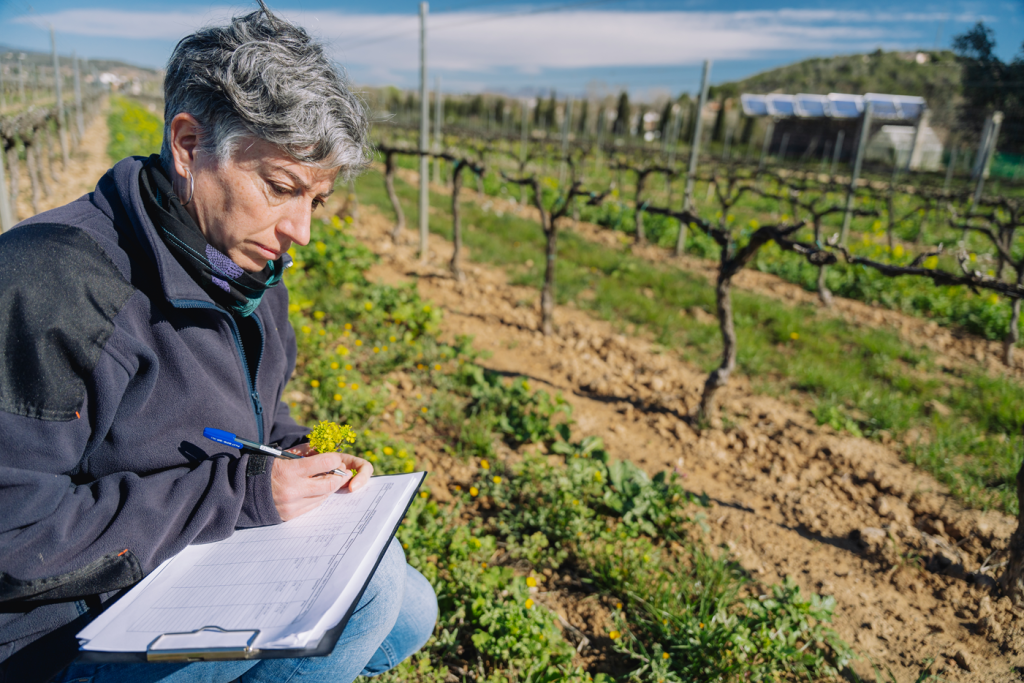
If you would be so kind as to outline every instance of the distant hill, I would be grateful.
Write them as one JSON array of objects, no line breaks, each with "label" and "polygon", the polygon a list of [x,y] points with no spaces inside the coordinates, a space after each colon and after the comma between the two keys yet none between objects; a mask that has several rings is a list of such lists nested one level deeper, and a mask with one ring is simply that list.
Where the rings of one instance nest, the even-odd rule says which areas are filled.
[{"label": "distant hill", "polygon": [[[5,65],[17,61],[19,55],[24,54],[26,65],[52,66],[52,53],[24,50],[6,45],[0,44],[0,57]],[[132,64],[117,60],[103,59],[88,59],[89,68],[94,67],[101,72],[107,71],[118,72],[136,72],[140,75],[156,76],[158,72],[153,69]],[[70,59],[70,55],[59,53],[62,63]]]},{"label": "distant hill", "polygon": [[773,92],[826,94],[832,92],[859,94],[870,92],[920,96],[925,98],[932,110],[932,125],[951,127],[955,120],[957,107],[962,99],[961,66],[951,51],[889,52],[878,50],[872,53],[808,59],[754,75],[745,79],[720,85],[715,88],[716,97],[733,96],[743,93],[767,94]]}]

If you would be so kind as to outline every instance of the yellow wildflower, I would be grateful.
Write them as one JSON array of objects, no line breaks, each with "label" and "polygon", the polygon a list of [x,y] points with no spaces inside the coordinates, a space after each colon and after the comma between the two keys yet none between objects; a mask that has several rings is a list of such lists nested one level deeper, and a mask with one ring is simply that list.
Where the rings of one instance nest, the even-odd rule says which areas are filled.
[{"label": "yellow wildflower", "polygon": [[310,382],[310,385],[314,388],[316,388],[320,386],[320,382],[319,381],[315,379]]},{"label": "yellow wildflower", "polygon": [[350,425],[342,425],[329,421],[321,421],[309,435],[309,444],[320,453],[332,452],[346,443],[353,443],[357,437]]},{"label": "yellow wildflower", "polygon": [[354,383],[351,384],[351,389],[355,391],[356,390],[358,390],[359,386],[358,384]]},{"label": "yellow wildflower", "polygon": [[472,486],[469,491],[471,496],[476,497],[477,496],[479,492],[477,488],[478,487]]},{"label": "yellow wildflower", "polygon": [[536,587],[537,585],[537,581],[535,577],[531,576],[530,576],[526,578],[526,583],[528,587]]},{"label": "yellow wildflower", "polygon": [[484,459],[483,458],[480,462],[480,468],[485,470],[489,469],[489,464],[488,460]]},{"label": "yellow wildflower", "polygon": [[368,301],[364,305],[365,310],[370,311],[373,309],[373,303]]},{"label": "yellow wildflower", "polygon": [[314,318],[317,320],[321,320],[325,317],[325,313],[322,311],[315,311],[314,314]]},{"label": "yellow wildflower", "polygon": [[609,632],[609,637],[613,640],[614,640],[618,639],[621,635],[621,633],[617,630],[613,630]]},{"label": "yellow wildflower", "polygon": [[393,448],[389,446],[385,446],[383,449],[383,454],[391,456],[394,452]]},{"label": "yellow wildflower", "polygon": [[528,609],[532,609],[534,602],[533,600],[528,598],[524,603],[526,608]]},{"label": "yellow wildflower", "polygon": [[358,339],[354,341],[354,343],[356,347],[362,346],[362,341]]},{"label": "yellow wildflower", "polygon": [[500,476],[494,476],[492,479],[493,483],[497,485],[498,484],[500,484],[502,480]]},{"label": "yellow wildflower", "polygon": [[333,362],[330,364],[330,368],[334,370],[338,369],[339,368],[339,364],[337,362]]},{"label": "yellow wildflower", "polygon": [[342,400],[342,398],[341,394],[337,394],[337,393],[333,395],[333,399],[334,401],[338,401]]},{"label": "yellow wildflower", "polygon": [[798,340],[799,338],[799,333],[797,332],[792,332],[790,335],[791,340]]}]

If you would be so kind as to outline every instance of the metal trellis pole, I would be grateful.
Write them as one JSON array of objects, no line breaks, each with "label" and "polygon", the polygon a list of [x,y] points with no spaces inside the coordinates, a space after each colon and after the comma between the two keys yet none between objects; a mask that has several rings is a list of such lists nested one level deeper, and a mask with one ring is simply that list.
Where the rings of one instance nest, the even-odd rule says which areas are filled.
[{"label": "metal trellis pole", "polygon": [[1000,111],[995,111],[990,118],[991,124],[981,159],[981,165],[979,169],[976,186],[972,200],[972,206],[980,200],[984,187],[985,181],[989,176],[991,162],[995,152],[999,132],[1005,115]]},{"label": "metal trellis pole", "polygon": [[840,239],[840,244],[845,247],[847,243],[848,234],[851,221],[856,188],[862,166],[864,154],[869,136],[872,116],[872,103],[866,102],[862,118],[862,123],[857,145],[856,155],[849,188]]},{"label": "metal trellis pole", "polygon": [[427,63],[427,28],[428,2],[420,2],[420,94],[421,100],[420,125],[419,208],[420,254],[421,261],[426,261],[428,254],[429,220],[429,171],[428,167],[429,139],[429,108],[427,80],[428,76]]},{"label": "metal trellis pole", "polygon": [[[441,128],[441,123],[443,115],[443,103],[441,89],[441,76],[435,77],[435,104],[434,127],[434,144],[435,152],[439,153],[442,151]],[[440,158],[435,156],[433,167],[433,179],[435,184],[441,184],[441,179]]]},{"label": "metal trellis pole", "polygon": [[[702,129],[702,113],[707,100],[711,65],[711,60],[705,60],[703,67],[700,96],[698,101],[692,142],[683,205],[683,210],[689,210],[692,205],[692,197],[699,155]],[[685,246],[686,232],[686,226],[681,223],[675,250],[676,257],[682,255]]]}]

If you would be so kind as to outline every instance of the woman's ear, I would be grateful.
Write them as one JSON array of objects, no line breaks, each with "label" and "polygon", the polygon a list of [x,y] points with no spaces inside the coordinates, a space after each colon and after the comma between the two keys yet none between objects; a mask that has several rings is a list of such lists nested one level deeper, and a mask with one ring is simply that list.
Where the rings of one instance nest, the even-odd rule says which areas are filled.
[{"label": "woman's ear", "polygon": [[174,169],[179,177],[186,178],[186,170],[194,168],[195,159],[198,148],[201,130],[197,120],[190,114],[182,112],[178,114],[172,119],[170,127],[170,147]]}]

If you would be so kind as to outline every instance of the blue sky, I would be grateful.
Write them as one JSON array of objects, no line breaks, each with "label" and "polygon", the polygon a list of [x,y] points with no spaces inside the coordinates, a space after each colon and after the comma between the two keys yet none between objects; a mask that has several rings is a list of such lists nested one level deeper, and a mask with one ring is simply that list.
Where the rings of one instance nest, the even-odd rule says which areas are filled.
[{"label": "blue sky", "polygon": [[[884,49],[949,48],[951,37],[981,20],[995,29],[998,52],[1006,61],[1015,57],[1024,41],[1024,0],[943,0],[842,2],[817,0],[691,0],[670,2],[666,0],[557,0],[526,4],[497,0],[438,0],[431,4],[428,45],[432,77],[440,75],[445,91],[554,89],[567,94],[599,93],[627,87],[637,97],[697,90],[702,59],[713,59],[712,82],[731,80],[803,58]],[[162,66],[177,39],[199,26],[217,22],[254,7],[256,3],[178,4],[148,0],[0,0],[0,44],[25,49],[49,49],[48,24],[55,26],[60,52],[117,59],[152,67]],[[418,81],[418,2],[403,0],[380,0],[376,2],[271,0],[270,7],[305,26],[324,41],[358,84],[414,87]]]}]

